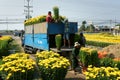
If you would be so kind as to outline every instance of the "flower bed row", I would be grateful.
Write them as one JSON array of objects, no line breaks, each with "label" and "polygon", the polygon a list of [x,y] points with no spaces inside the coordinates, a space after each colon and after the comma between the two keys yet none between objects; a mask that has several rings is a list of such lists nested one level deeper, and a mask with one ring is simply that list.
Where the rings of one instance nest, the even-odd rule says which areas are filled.
[{"label": "flower bed row", "polygon": [[35,61],[33,61],[33,60],[29,58],[29,54],[21,53],[15,53],[17,54],[12,54],[8,56],[4,57],[3,56],[2,63],[0,66],[0,74],[4,80],[32,80],[33,78],[33,76],[35,68]]},{"label": "flower bed row", "polygon": [[87,80],[120,80],[120,70],[118,68],[106,67],[97,67],[89,66],[86,72],[85,71],[86,79]]},{"label": "flower bed row", "polygon": [[41,72],[42,79],[45,80],[57,80],[55,79],[60,80],[64,80],[65,78],[65,76],[67,72],[68,66],[70,66],[69,60],[61,56],[57,53],[55,53],[51,51],[50,52],[48,51],[45,51],[41,52],[36,54],[36,55],[38,63],[39,68]]},{"label": "flower bed row", "polygon": [[100,47],[106,47],[113,44],[113,43],[104,42],[92,41],[87,40],[86,43],[88,45],[90,45]]},{"label": "flower bed row", "polygon": [[97,34],[85,34],[86,39],[90,41],[96,41],[100,42],[113,43],[120,43],[120,36],[115,36],[110,34],[104,33],[97,33],[99,34],[95,33]]},{"label": "flower bed row", "polygon": [[35,65],[38,65],[39,71],[40,69],[42,79],[45,80],[64,80],[65,76],[67,72],[68,66],[70,65],[69,60],[63,57],[62,57],[57,53],[55,53],[51,51],[42,51],[44,52],[37,53],[35,59],[36,57],[36,61],[35,61],[32,59],[31,59],[29,54],[21,53],[12,54],[8,56],[4,57],[3,58],[1,61],[0,70],[0,74],[4,80],[32,80],[34,79],[35,69],[36,68]]},{"label": "flower bed row", "polygon": [[90,45],[102,47],[105,47],[112,44],[116,44],[120,43],[120,36],[115,36],[108,33],[98,33],[96,34],[84,34],[87,41],[87,44]]},{"label": "flower bed row", "polygon": [[118,67],[120,70],[120,60],[113,57],[112,56],[111,54],[107,54],[107,52],[100,52],[94,49],[88,48],[81,48],[79,55],[80,56],[80,60],[84,66],[88,67],[88,65],[99,66],[103,66],[108,67],[109,66],[114,67]]},{"label": "flower bed row", "polygon": [[0,38],[0,56],[4,56],[8,55],[8,51],[9,53],[8,48],[10,44],[11,41],[12,43],[12,39],[13,40],[11,36],[3,36],[1,37]]},{"label": "flower bed row", "polygon": [[80,53],[79,54],[81,63],[86,67],[89,65],[91,65],[98,66],[99,62],[99,60],[97,50],[89,48],[83,48],[85,47],[81,48]]},{"label": "flower bed row", "polygon": [[107,56],[108,54],[106,52],[102,53],[97,53],[99,52],[95,50],[90,48],[81,48],[80,55],[80,59],[83,65],[84,65],[83,68],[84,70],[84,67],[88,67],[87,68],[84,73],[86,77],[86,80],[111,80],[109,79],[114,80],[119,80],[120,78],[120,60],[118,59]]}]

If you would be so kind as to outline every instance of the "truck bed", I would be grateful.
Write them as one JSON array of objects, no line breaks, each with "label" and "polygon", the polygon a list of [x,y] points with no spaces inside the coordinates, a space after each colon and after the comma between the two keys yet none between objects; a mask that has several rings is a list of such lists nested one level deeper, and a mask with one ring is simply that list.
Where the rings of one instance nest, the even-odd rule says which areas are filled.
[{"label": "truck bed", "polygon": [[62,56],[63,56],[69,59],[69,61],[72,53],[72,51],[73,47],[67,48],[69,47],[62,47],[61,50],[57,50],[57,48],[50,48],[50,50],[58,53]]},{"label": "truck bed", "polygon": [[51,51],[63,53],[61,52],[72,52],[73,47],[67,48],[69,47],[62,47],[61,50],[57,50],[57,48],[50,48]]}]

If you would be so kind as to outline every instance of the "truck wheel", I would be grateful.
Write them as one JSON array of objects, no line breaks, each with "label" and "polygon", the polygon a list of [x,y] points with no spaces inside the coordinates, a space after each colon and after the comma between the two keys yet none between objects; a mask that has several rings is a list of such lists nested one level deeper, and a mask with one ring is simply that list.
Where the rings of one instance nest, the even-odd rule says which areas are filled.
[{"label": "truck wheel", "polygon": [[22,43],[21,46],[24,47],[24,43]]},{"label": "truck wheel", "polygon": [[27,53],[28,53],[25,45],[22,47],[24,48],[24,52]]},{"label": "truck wheel", "polygon": [[37,50],[38,49],[33,49],[32,52],[32,54],[36,54]]}]

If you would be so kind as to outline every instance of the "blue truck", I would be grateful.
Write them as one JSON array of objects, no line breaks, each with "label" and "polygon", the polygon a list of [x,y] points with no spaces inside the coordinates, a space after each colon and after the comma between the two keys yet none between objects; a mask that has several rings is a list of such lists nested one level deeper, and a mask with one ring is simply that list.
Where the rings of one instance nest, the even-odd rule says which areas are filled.
[{"label": "blue truck", "polygon": [[[58,34],[61,34],[63,37],[64,32],[64,28],[65,24],[63,23],[55,23],[41,22],[43,23],[39,23],[31,25],[25,26],[24,30],[25,29],[24,39],[23,37],[24,51],[27,53],[36,53],[39,49],[39,51],[44,50],[51,50],[52,48],[56,48],[55,40],[55,36]],[[74,36],[76,32],[78,32],[77,22],[69,22],[70,37],[71,45],[72,47],[74,44]],[[63,43],[63,38],[62,41]]]}]

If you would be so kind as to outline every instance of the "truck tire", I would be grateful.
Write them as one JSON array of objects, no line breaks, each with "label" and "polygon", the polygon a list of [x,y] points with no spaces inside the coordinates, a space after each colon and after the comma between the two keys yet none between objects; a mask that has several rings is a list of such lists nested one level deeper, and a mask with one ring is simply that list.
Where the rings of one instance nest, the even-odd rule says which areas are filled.
[{"label": "truck tire", "polygon": [[24,52],[27,53],[26,46],[24,44],[23,49],[24,47]]},{"label": "truck tire", "polygon": [[32,54],[36,54],[37,49],[34,48],[32,51]]}]

